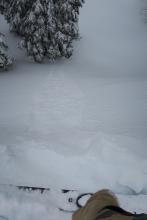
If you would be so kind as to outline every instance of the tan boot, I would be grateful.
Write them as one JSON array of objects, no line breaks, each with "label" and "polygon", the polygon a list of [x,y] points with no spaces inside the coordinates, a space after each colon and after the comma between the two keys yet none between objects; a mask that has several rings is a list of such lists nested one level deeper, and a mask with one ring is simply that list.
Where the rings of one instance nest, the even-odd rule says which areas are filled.
[{"label": "tan boot", "polygon": [[97,192],[87,201],[87,202],[85,206],[80,209],[73,214],[72,220],[95,220],[97,216],[98,212],[104,208],[106,206],[112,205],[115,206],[119,206],[118,201],[114,194],[112,193],[108,190],[102,190]]},{"label": "tan boot", "polygon": [[135,219],[132,213],[127,212],[119,207],[119,205],[118,201],[116,197],[113,193],[108,190],[101,190],[93,195],[87,202],[86,205],[75,212],[72,217],[72,220],[115,220],[134,220],[132,219],[141,220],[137,215]]}]

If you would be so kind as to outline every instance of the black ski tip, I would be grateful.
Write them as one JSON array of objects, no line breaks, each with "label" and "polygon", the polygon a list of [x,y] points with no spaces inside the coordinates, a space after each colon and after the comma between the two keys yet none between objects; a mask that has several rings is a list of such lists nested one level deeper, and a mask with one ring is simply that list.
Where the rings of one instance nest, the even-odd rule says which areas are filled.
[{"label": "black ski tip", "polygon": [[31,192],[38,191],[42,194],[46,191],[50,191],[50,188],[38,187],[24,186],[15,186],[20,190]]},{"label": "black ski tip", "polygon": [[73,190],[64,189],[60,190],[63,192],[62,193],[75,192],[77,190]]}]

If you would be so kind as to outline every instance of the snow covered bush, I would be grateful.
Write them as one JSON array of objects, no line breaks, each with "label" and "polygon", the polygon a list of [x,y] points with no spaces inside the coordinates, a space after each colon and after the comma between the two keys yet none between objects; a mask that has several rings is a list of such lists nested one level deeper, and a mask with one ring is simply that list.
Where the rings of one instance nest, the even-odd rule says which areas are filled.
[{"label": "snow covered bush", "polygon": [[72,43],[74,39],[78,38],[79,34],[78,25],[79,9],[85,1],[83,0],[9,0],[9,6],[6,14],[6,18],[10,25],[10,29],[14,32],[23,37],[23,39],[21,43],[22,47],[26,48],[27,52],[29,56],[33,57],[36,62],[42,62],[46,56],[49,60],[53,60],[59,57],[64,57],[69,58],[72,54],[73,50]]},{"label": "snow covered bush", "polygon": [[3,36],[0,32],[0,71],[2,69],[6,69],[12,64],[12,60],[6,53],[6,51],[8,47],[4,41],[3,38]]}]

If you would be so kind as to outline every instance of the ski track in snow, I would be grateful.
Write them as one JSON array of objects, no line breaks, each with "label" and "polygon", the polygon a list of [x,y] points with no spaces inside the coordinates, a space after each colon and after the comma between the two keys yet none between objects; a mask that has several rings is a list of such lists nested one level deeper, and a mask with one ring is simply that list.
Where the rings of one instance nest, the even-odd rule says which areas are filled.
[{"label": "ski track in snow", "polygon": [[[146,115],[147,109],[147,63],[145,59],[147,51],[146,41],[147,27],[141,14],[143,0],[94,0],[92,5],[90,0],[88,0],[81,11],[80,26],[82,38],[79,42],[75,43],[75,51],[73,57],[69,60],[62,60],[52,64],[45,63],[41,65],[35,64],[26,57],[23,51],[16,49],[18,39],[14,36],[9,34],[8,27],[1,16],[0,19],[1,31],[5,33],[10,45],[10,52],[17,58],[13,70],[0,75],[0,183],[10,183],[24,185],[49,186],[55,189],[60,188],[74,188],[84,191],[95,191],[102,188],[109,188],[118,193],[147,193],[147,161],[146,157],[147,153],[147,119]],[[47,219],[56,220],[63,219],[63,214],[55,209],[56,201],[50,201],[54,198],[45,198],[21,195],[16,195],[12,192],[5,193],[0,192],[0,215],[7,214],[10,219],[18,220]],[[134,203],[130,202],[130,197],[122,196],[121,201],[123,206],[133,211],[147,212],[146,199],[140,195],[135,197]],[[71,215],[66,215],[64,219],[69,219]]]}]

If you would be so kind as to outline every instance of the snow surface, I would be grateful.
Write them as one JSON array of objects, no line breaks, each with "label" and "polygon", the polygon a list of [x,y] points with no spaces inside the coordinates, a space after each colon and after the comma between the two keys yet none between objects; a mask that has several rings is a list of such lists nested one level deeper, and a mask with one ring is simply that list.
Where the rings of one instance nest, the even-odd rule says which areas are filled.
[{"label": "snow surface", "polygon": [[[16,61],[12,70],[0,74],[0,182],[24,185],[49,186],[55,189],[60,188],[71,188],[91,191],[95,191],[101,188],[111,188],[115,193],[132,194],[147,194],[147,98],[147,46],[146,42],[147,32],[147,26],[142,15],[143,1],[137,0],[92,0],[87,0],[81,11],[80,22],[80,28],[82,39],[74,44],[75,51],[73,57],[69,60],[59,60],[54,63],[35,64],[27,58],[24,52],[16,48],[19,38],[9,33],[8,26],[2,17],[0,17],[0,31],[6,34],[11,54],[15,56]],[[61,219],[61,213],[54,212],[52,208],[48,210],[46,202],[42,202],[41,198],[33,199],[22,197],[20,202],[19,196],[11,196],[1,192],[0,197],[1,204],[0,213],[5,214],[6,210],[13,219],[41,219]],[[135,210],[141,203],[140,210],[144,208],[145,201],[139,195],[135,203],[126,206]],[[125,197],[126,202],[130,197]]]}]

